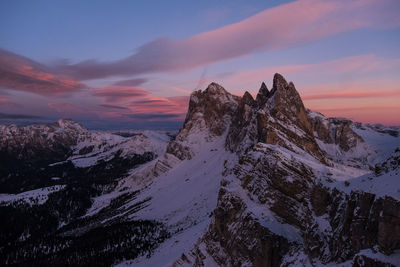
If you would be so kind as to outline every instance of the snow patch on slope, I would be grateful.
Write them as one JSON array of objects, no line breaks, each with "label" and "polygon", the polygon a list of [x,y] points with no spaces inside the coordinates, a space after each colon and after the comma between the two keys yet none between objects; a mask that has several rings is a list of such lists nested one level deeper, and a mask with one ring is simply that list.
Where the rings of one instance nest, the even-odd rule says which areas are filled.
[{"label": "snow patch on slope", "polygon": [[374,194],[378,197],[390,196],[400,201],[400,170],[395,170],[384,174],[377,176],[373,173],[369,173],[365,175],[352,179],[347,180],[347,182],[343,182],[336,184],[337,188],[349,194],[352,191],[361,191],[368,192]]},{"label": "snow patch on slope", "polygon": [[[69,159],[75,166],[80,168],[93,166],[101,160],[107,161],[113,158],[117,152],[121,152],[121,157],[126,157],[133,154],[142,154],[146,152],[152,152],[156,155],[162,155],[165,151],[169,138],[166,134],[158,133],[151,131],[144,131],[143,133],[127,138],[117,135],[104,132],[92,132],[91,138],[86,138],[78,143],[74,148],[74,153]],[[84,153],[83,156],[81,152],[86,149],[92,150],[88,153]]]},{"label": "snow patch on slope", "polygon": [[[362,127],[355,127],[355,125],[352,125],[352,130],[356,132],[357,134],[361,136],[368,146],[367,150],[370,154],[368,156],[368,161],[372,166],[388,158],[395,148],[400,146],[400,135],[396,136],[391,135],[382,131],[381,132],[369,125],[362,125]],[[358,148],[359,154],[363,152],[364,147]]]},{"label": "snow patch on slope", "polygon": [[65,188],[65,185],[53,185],[55,186],[46,187],[38,189],[27,191],[17,194],[0,194],[0,206],[5,206],[14,204],[18,203],[27,204],[31,206],[34,205],[41,205],[45,203],[48,199],[49,194],[59,191]]},{"label": "snow patch on slope", "polygon": [[[203,234],[206,230],[212,218],[201,222],[174,235],[163,243],[155,250],[150,258],[143,256],[131,261],[122,262],[116,265],[120,267],[125,266],[145,267],[150,266],[173,266],[173,263],[184,253],[188,251],[194,244]],[[218,266],[216,265],[206,265],[209,266]]]}]

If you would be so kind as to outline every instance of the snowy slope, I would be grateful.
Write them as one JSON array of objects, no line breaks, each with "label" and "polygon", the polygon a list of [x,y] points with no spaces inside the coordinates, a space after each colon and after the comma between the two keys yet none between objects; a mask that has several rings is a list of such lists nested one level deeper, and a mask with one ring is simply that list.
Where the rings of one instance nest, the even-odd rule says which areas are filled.
[{"label": "snowy slope", "polygon": [[[382,125],[374,125],[357,123],[343,118],[328,118],[317,112],[308,109],[308,116],[315,122],[319,122],[318,129],[323,129],[327,132],[330,132],[330,138],[321,139],[322,137],[316,131],[314,134],[319,147],[329,155],[335,162],[359,168],[369,169],[374,167],[378,163],[390,156],[394,149],[400,145],[400,129],[397,127],[386,127]],[[347,149],[342,148],[340,142],[346,140]]]},{"label": "snowy slope", "polygon": [[22,193],[16,194],[0,194],[0,206],[5,206],[13,204],[20,204],[18,203],[33,205],[41,205],[45,203],[48,199],[48,195],[55,192],[62,190],[66,186],[64,185],[54,185],[56,186],[47,187],[29,191],[26,191]]},{"label": "snowy slope", "polygon": [[[131,219],[147,219],[160,221],[166,225],[168,230],[173,234],[172,238],[167,241],[154,251],[154,255],[149,259],[144,257],[131,262],[127,262],[121,263],[121,266],[132,264],[135,266],[161,266],[168,263],[172,264],[182,253],[182,251],[191,248],[205,230],[211,219],[211,215],[216,205],[219,187],[227,161],[233,162],[237,160],[235,155],[225,150],[224,145],[225,135],[211,142],[204,142],[201,150],[196,156],[189,160],[181,161],[177,164],[169,171],[157,177],[147,186],[142,191],[136,200],[126,205],[132,205],[148,198],[151,198],[146,207],[133,214]],[[128,185],[129,181],[125,181],[124,186]],[[131,184],[135,188],[136,184]],[[169,248],[166,252],[165,248]]]},{"label": "snowy slope", "polygon": [[343,182],[344,183],[335,184],[335,187],[345,192],[349,193],[352,191],[361,191],[371,193],[376,195],[376,197],[382,197],[389,196],[394,198],[400,201],[400,170],[392,171],[387,173],[377,176],[373,173],[369,173],[365,175],[352,179],[347,180],[347,183]]},{"label": "snowy slope", "polygon": [[342,183],[334,184],[335,187],[345,192],[349,193],[352,191],[361,191],[371,193],[376,195],[376,197],[381,197],[383,198],[387,196],[393,197],[395,199],[400,200],[400,148],[396,148],[394,152],[384,161],[377,165],[375,172],[371,172],[362,176],[347,180],[347,181]]},{"label": "snowy slope", "polygon": [[[351,127],[357,134],[361,136],[367,145],[368,145],[369,149],[365,149],[370,153],[368,156],[368,161],[373,165],[374,165],[388,158],[393,152],[395,148],[400,146],[400,130],[396,127],[386,127],[377,125],[373,126],[368,124],[364,125],[361,125],[357,128],[355,124]],[[362,147],[357,149],[362,152]]]},{"label": "snowy slope", "polygon": [[[126,157],[133,154],[142,154],[146,152],[152,152],[157,156],[162,155],[165,151],[168,140],[169,142],[169,137],[165,134],[149,131],[145,131],[132,137],[123,137],[118,135],[106,133],[107,132],[92,131],[90,136],[79,140],[78,144],[73,147],[73,155],[68,158],[76,167],[88,167],[94,165],[101,160],[107,161],[113,158],[113,157],[117,152],[121,152],[120,157]],[[81,153],[87,149],[88,153]]]}]

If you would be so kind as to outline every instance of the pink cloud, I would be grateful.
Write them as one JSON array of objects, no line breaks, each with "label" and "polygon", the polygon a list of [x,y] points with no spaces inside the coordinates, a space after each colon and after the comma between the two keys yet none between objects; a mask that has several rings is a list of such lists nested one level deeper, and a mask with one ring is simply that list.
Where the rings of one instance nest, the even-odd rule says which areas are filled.
[{"label": "pink cloud", "polygon": [[344,98],[362,98],[381,97],[400,96],[400,89],[396,90],[387,90],[365,91],[361,91],[363,90],[355,91],[350,90],[348,91],[335,91],[326,93],[307,95],[303,95],[302,98],[304,100],[318,100],[323,99]]},{"label": "pink cloud", "polygon": [[400,89],[397,83],[389,81],[371,80],[354,83],[343,83],[316,85],[310,89],[309,93],[305,93],[302,97],[305,103],[306,107],[320,112],[328,116],[341,117],[346,117],[358,121],[366,123],[380,123],[388,125],[400,125],[400,106],[397,104],[400,103]]},{"label": "pink cloud", "polygon": [[0,107],[7,108],[7,109],[11,108],[15,108],[20,106],[17,104],[9,98],[9,96],[5,94],[2,94],[2,92],[0,92]]},{"label": "pink cloud", "polygon": [[343,117],[352,119],[352,120],[364,123],[378,123],[386,125],[400,126],[400,107],[393,106],[377,105],[372,106],[356,107],[334,108],[319,108],[313,109],[322,113],[326,116],[333,117]]},{"label": "pink cloud", "polygon": [[[397,71],[400,67],[400,59],[396,58],[384,58],[371,54],[366,54],[360,55],[336,59],[330,61],[308,64],[283,65],[279,66],[273,66],[248,70],[243,70],[231,73],[217,75],[208,79],[211,80],[222,80],[223,83],[235,85],[239,88],[255,82],[259,83],[266,80],[266,78],[270,77],[276,72],[281,73],[285,76],[292,74],[303,75],[307,75],[308,84],[313,81],[313,78],[323,77],[327,80],[336,80],[344,75],[351,75],[352,77],[357,74],[365,75],[374,74],[385,71]],[[326,79],[327,76],[337,78],[332,78]],[[306,91],[310,90],[307,86]],[[294,84],[298,84],[296,80]],[[336,87],[340,89],[344,87]]]},{"label": "pink cloud", "polygon": [[85,85],[81,83],[61,75],[53,73],[46,67],[29,59],[0,49],[0,88],[22,91],[25,91],[44,95],[69,93],[77,91],[85,87]]},{"label": "pink cloud", "polygon": [[0,104],[9,103],[10,100],[8,98],[0,96]]},{"label": "pink cloud", "polygon": [[111,85],[95,91],[91,95],[104,98],[105,102],[98,105],[99,110],[97,111],[100,117],[109,118],[116,118],[121,120],[144,121],[182,121],[185,117],[189,100],[189,96],[159,97],[150,95],[150,92],[140,88],[127,86],[121,86]]},{"label": "pink cloud", "polygon": [[181,121],[185,118],[189,101],[189,96],[177,96],[175,97],[170,97],[164,98],[156,97],[152,97],[141,100],[134,101],[128,106],[131,111],[129,115],[130,118],[141,120],[145,118],[150,121],[159,120],[163,118],[165,120]]},{"label": "pink cloud", "polygon": [[126,107],[117,105],[105,104],[100,104],[99,106],[114,110],[130,110]]},{"label": "pink cloud", "polygon": [[[395,77],[390,79],[374,78],[364,77],[351,82],[315,83],[316,84],[303,85],[301,89],[302,94],[306,97],[310,97],[309,100],[320,98],[329,98],[328,96],[331,94],[333,98],[354,98],[358,96],[361,98],[376,97],[389,97],[400,96],[400,91],[399,80]],[[325,94],[327,97],[323,97]]]},{"label": "pink cloud", "polygon": [[50,102],[52,103],[48,103],[48,107],[49,107],[59,113],[64,114],[80,115],[85,113],[87,110],[80,106],[76,105],[66,102]]},{"label": "pink cloud", "polygon": [[105,98],[107,102],[116,102],[131,101],[135,99],[144,97],[149,95],[149,92],[143,89],[135,87],[126,86],[122,86],[112,85],[113,86],[108,86],[101,89],[93,92],[93,96],[101,97]]},{"label": "pink cloud", "polygon": [[358,0],[354,1],[340,0],[298,0],[266,10],[239,22],[212,31],[206,32],[181,40],[174,40],[167,38],[157,39],[138,48],[136,53],[126,58],[111,62],[99,62],[95,60],[89,60],[73,65],[58,65],[59,69],[78,79],[93,79],[117,75],[135,75],[144,73],[180,71],[198,67],[251,54],[260,51],[269,51],[288,47],[343,32],[367,27],[380,28],[400,27],[400,20],[397,12],[400,2],[393,0]]},{"label": "pink cloud", "polygon": [[135,79],[123,80],[119,81],[114,83],[113,85],[120,86],[130,86],[135,87],[143,84],[147,82],[148,80],[144,78],[133,78]]},{"label": "pink cloud", "polygon": [[125,120],[138,122],[171,121],[183,121],[185,117],[187,109],[189,98],[188,96],[184,96],[180,97],[163,98],[153,97],[146,98],[134,101],[128,104],[114,105],[105,104],[99,105],[103,108],[101,111],[100,116],[106,118],[114,118],[120,120]]}]

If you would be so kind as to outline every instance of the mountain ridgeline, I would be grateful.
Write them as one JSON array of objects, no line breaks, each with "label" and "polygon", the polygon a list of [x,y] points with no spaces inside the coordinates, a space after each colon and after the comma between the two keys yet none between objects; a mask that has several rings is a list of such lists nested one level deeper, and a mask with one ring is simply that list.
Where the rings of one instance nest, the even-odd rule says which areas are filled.
[{"label": "mountain ridgeline", "polygon": [[255,99],[246,91],[242,97],[232,95],[217,83],[211,83],[206,89],[193,92],[190,97],[188,111],[183,126],[176,135],[172,133],[145,131],[117,135],[105,132],[91,131],[70,120],[61,120],[53,125],[18,126],[0,126],[0,157],[5,164],[0,165],[0,209],[2,233],[0,237],[1,265],[49,265],[193,266],[400,266],[400,145],[399,128],[357,123],[343,118],[329,118],[305,107],[293,83],[285,80],[281,74],[275,74],[271,90],[263,82]]}]

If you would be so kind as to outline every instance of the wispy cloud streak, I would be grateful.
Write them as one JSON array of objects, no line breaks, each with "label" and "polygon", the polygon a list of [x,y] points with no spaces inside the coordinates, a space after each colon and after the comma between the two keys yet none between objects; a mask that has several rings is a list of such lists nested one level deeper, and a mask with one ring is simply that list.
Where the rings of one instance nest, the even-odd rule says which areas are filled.
[{"label": "wispy cloud streak", "polygon": [[362,98],[381,97],[400,96],[400,89],[398,90],[388,90],[366,91],[351,91],[353,90],[347,91],[336,91],[328,93],[305,95],[301,98],[304,100],[313,100],[328,99],[349,98]]},{"label": "wispy cloud streak", "polygon": [[265,10],[253,16],[234,24],[228,25],[212,31],[206,32],[181,40],[173,40],[169,38],[163,38],[157,39],[138,48],[136,53],[126,58],[110,62],[100,62],[96,60],[89,60],[75,64],[57,66],[61,71],[79,80],[97,79],[117,75],[135,75],[147,73],[180,71],[208,65],[213,63],[243,56],[260,51],[270,51],[284,48],[343,32],[367,27],[384,28],[396,27],[400,26],[400,19],[397,13],[400,3],[394,0],[357,0],[353,1],[339,0],[299,0],[273,8]]},{"label": "wispy cloud streak", "polygon": [[63,75],[57,74],[52,71],[47,67],[43,65],[26,58],[4,50],[0,50],[0,88],[22,91],[46,95],[53,94],[59,94],[75,92],[85,87],[85,85],[79,82],[69,78]]}]

